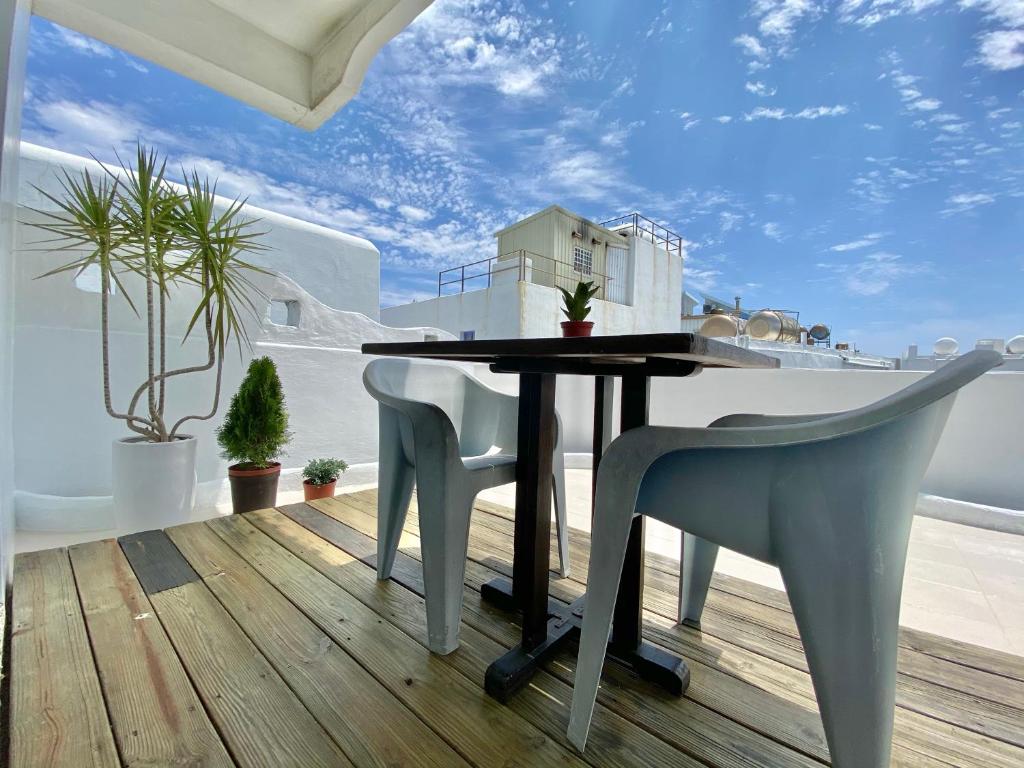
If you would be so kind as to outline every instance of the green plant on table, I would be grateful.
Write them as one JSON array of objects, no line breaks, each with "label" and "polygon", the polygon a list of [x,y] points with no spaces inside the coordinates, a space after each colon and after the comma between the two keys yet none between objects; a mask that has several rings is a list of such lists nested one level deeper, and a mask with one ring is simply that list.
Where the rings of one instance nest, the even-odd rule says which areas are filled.
[{"label": "green plant on table", "polygon": [[291,437],[288,427],[288,418],[283,390],[274,362],[268,357],[252,359],[245,377],[231,401],[224,423],[217,431],[218,442],[223,450],[222,456],[240,465],[242,469],[260,469],[268,467],[282,452]]},{"label": "green plant on table", "polygon": [[592,282],[580,281],[576,287],[574,292],[570,293],[567,289],[559,287],[563,298],[563,305],[562,311],[569,322],[580,322],[585,321],[591,310],[590,301],[601,290]]},{"label": "green plant on table", "polygon": [[302,475],[311,485],[320,486],[336,481],[348,468],[347,462],[337,458],[320,458],[310,460],[303,470]]}]

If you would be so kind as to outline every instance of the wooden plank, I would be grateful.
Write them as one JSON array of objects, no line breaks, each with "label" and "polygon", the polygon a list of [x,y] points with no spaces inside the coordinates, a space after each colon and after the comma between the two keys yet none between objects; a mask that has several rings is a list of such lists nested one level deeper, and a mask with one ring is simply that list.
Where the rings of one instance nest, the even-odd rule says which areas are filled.
[{"label": "wooden plank", "polygon": [[[722,657],[736,658],[736,664],[721,670],[797,703],[810,701],[813,707],[815,699],[809,676],[805,672],[708,634],[676,626],[673,621],[650,611],[645,611],[645,636],[670,650],[686,656],[688,660],[698,659],[714,669]],[[953,765],[969,764],[982,765],[996,764],[1014,765],[1024,759],[1024,753],[1019,748],[898,706],[896,714],[897,723],[895,760],[899,759],[901,746],[942,761],[951,755]],[[508,537],[495,536],[485,528],[474,525],[471,529],[469,557],[489,570],[481,574],[475,586],[494,577],[494,570],[507,576],[510,572]],[[366,519],[361,524],[373,531],[375,506],[369,502],[373,493],[360,493],[314,503],[334,516],[332,505],[340,504],[361,511]],[[583,584],[570,579],[552,581],[551,596],[568,603],[580,596],[584,590]],[[753,712],[750,703],[740,702],[741,708],[728,711],[728,716],[755,727],[749,720]],[[415,545],[417,517],[414,501],[406,522],[407,542]],[[475,578],[472,562],[467,571],[467,582]],[[748,630],[738,622],[734,630],[741,633]],[[699,695],[692,682],[690,695]],[[727,700],[719,703],[715,707],[734,703]],[[750,669],[757,669],[760,674],[750,675]],[[415,548],[408,553],[419,556]]]},{"label": "wooden plank", "polygon": [[169,536],[225,608],[328,733],[358,767],[379,768],[397,765],[422,768],[469,765],[446,743],[430,729],[263,578],[205,524],[192,524],[167,530]]},{"label": "wooden plank", "polygon": [[118,541],[144,590],[149,595],[198,580],[198,576],[162,531],[153,530],[119,537]]},{"label": "wooden plank", "polygon": [[10,717],[10,765],[15,768],[28,768],[37,766],[78,768],[120,766],[109,723],[66,550],[60,549],[16,555],[14,564],[11,649]]},{"label": "wooden plank", "polygon": [[113,539],[71,547],[70,555],[96,662],[120,754],[127,765],[167,765],[230,766],[234,765],[207,715],[165,633],[120,547]]},{"label": "wooden plank", "polygon": [[[469,761],[480,766],[492,765],[497,755],[508,766],[583,765],[582,761],[511,710],[501,706],[451,666],[388,621],[386,605],[380,616],[305,561],[324,557],[321,567],[335,575],[354,567],[351,558],[339,559],[341,552],[271,510],[211,520],[208,524],[238,553],[361,665]],[[310,540],[297,543],[291,552],[248,523],[269,518],[278,518],[306,534]]]},{"label": "wooden plank", "polygon": [[[820,763],[750,731],[688,699],[669,696],[655,686],[643,682],[617,665],[609,664],[599,696],[599,713],[605,707],[645,731],[656,733],[685,754],[717,766],[814,766]],[[514,625],[503,615],[483,603],[478,592],[467,589],[465,595],[464,625],[459,656],[467,647],[480,656],[467,673],[482,681],[483,671],[492,660],[517,642]],[[304,505],[291,505],[285,510],[307,528],[355,559],[369,560],[375,545],[370,537]],[[391,612],[392,620],[411,634],[425,637],[422,585],[416,566],[404,553],[399,553],[393,578],[407,588],[407,593],[391,591],[388,604],[400,601],[407,607],[403,610]],[[548,699],[570,702],[575,669],[574,653],[561,653],[549,668],[551,675],[537,674],[531,684],[543,686]],[[362,571],[346,568],[337,571],[346,589],[370,604],[380,602],[380,585],[373,585],[373,569],[365,566]],[[254,523],[285,544],[303,539],[293,527],[272,519],[257,518]],[[490,637],[491,654],[479,654],[482,644],[481,636]],[[586,753],[603,760],[605,753],[593,743]],[[512,707],[530,692],[527,688],[511,700]],[[560,710],[558,722],[564,735],[566,713]],[[630,764],[643,763],[635,754]]]},{"label": "wooden plank", "polygon": [[[906,627],[900,627],[900,668],[903,673],[942,684],[980,697],[1021,707],[1024,686],[1016,683],[1024,683],[1024,657],[959,641]],[[788,598],[784,592],[716,571],[713,577],[709,600],[713,606],[719,593],[724,593],[790,613]],[[509,533],[514,517],[512,509],[478,498],[474,509],[486,514],[474,515],[474,523]],[[654,571],[661,571],[669,576],[673,584],[678,580],[678,560],[648,551],[646,557],[649,578],[658,578]],[[589,551],[589,533],[570,528],[571,553],[581,548],[584,554]],[[376,489],[356,494],[372,504],[376,504]],[[1009,683],[998,678],[1010,678]]]},{"label": "wooden plank", "polygon": [[[909,675],[900,667],[897,683],[897,701],[900,706],[963,728],[1024,747],[1024,730],[1018,724],[1024,720],[1024,711],[1013,704],[1024,699],[1024,688],[1011,680],[978,681],[974,686],[966,683],[973,673],[966,667],[942,680]],[[799,634],[790,612],[761,605],[725,592],[712,592],[703,614],[701,631],[806,672],[807,664]],[[645,608],[671,620],[676,616],[677,578],[648,567],[645,571]],[[511,533],[512,524],[502,517],[491,520],[489,525],[477,528],[481,537],[493,539],[494,545],[501,549]],[[589,565],[588,546],[571,547],[572,572],[570,579],[584,586]],[[970,690],[979,691],[992,681],[994,692],[981,695]],[[409,524],[417,524],[415,510],[410,510]],[[485,519],[492,513],[485,510],[481,516]],[[999,698],[999,693],[1005,694],[1009,700]]]},{"label": "wooden plank", "polygon": [[[225,611],[203,582],[199,580],[153,593],[150,600],[207,710],[236,762],[242,766],[352,766],[351,762],[295,696],[278,674]],[[277,631],[272,626],[265,631]]]}]

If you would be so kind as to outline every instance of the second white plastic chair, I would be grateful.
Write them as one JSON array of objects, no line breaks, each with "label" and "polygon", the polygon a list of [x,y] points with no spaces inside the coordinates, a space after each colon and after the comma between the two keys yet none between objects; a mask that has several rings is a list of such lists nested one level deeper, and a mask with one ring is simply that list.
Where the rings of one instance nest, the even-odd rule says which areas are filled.
[{"label": "second white plastic chair", "polygon": [[[441,363],[382,358],[368,363],[363,378],[366,389],[379,403],[378,580],[390,577],[415,482],[417,495],[429,646],[435,653],[446,654],[457,649],[470,520],[475,497],[483,490],[515,481],[518,422],[518,397],[493,390],[457,366]],[[568,530],[566,524],[565,478],[561,425],[558,421],[552,473],[559,558],[562,576],[568,575]]]},{"label": "second white plastic chair", "polygon": [[569,741],[583,749],[589,728],[633,514],[652,516],[687,532],[683,567],[682,618],[693,624],[699,621],[719,545],[779,566],[804,647],[834,767],[839,768],[881,768],[888,766],[893,724],[899,610],[906,553],[918,490],[959,389],[1002,361],[1000,354],[975,350],[878,403],[845,413],[797,417],[733,416],[705,429],[643,427],[627,431],[614,441],[600,463],[587,594],[569,727]]}]

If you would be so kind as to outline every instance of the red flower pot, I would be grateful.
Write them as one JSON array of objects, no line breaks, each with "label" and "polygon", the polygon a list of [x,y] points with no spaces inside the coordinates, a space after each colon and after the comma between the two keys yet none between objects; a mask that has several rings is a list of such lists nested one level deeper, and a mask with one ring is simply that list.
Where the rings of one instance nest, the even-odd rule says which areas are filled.
[{"label": "red flower pot", "polygon": [[304,496],[306,501],[333,497],[335,495],[336,479],[328,483],[321,485],[314,485],[308,480],[303,481]]},{"label": "red flower pot", "polygon": [[563,337],[588,337],[592,335],[592,331],[594,324],[592,321],[562,321],[561,325]]}]

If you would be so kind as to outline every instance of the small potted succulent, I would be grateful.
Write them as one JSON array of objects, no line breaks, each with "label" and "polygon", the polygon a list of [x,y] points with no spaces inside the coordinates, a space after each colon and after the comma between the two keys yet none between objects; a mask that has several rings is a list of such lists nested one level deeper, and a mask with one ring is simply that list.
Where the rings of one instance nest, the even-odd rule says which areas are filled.
[{"label": "small potted succulent", "polygon": [[568,320],[561,322],[563,337],[578,337],[591,336],[594,323],[585,319],[591,312],[590,301],[600,290],[593,282],[586,282],[580,281],[572,294],[563,287],[558,287],[562,294],[564,306],[562,311]]},{"label": "small potted succulent", "polygon": [[282,454],[284,447],[290,439],[284,395],[275,365],[269,357],[252,359],[245,376],[232,400],[224,422],[216,434],[225,458],[235,462],[229,468],[233,510],[236,514],[275,506],[281,466],[275,459]]},{"label": "small potted succulent", "polygon": [[340,475],[347,470],[348,466],[343,460],[336,458],[311,459],[306,465],[302,472],[304,479],[303,486],[306,501],[334,497],[336,483]]}]

